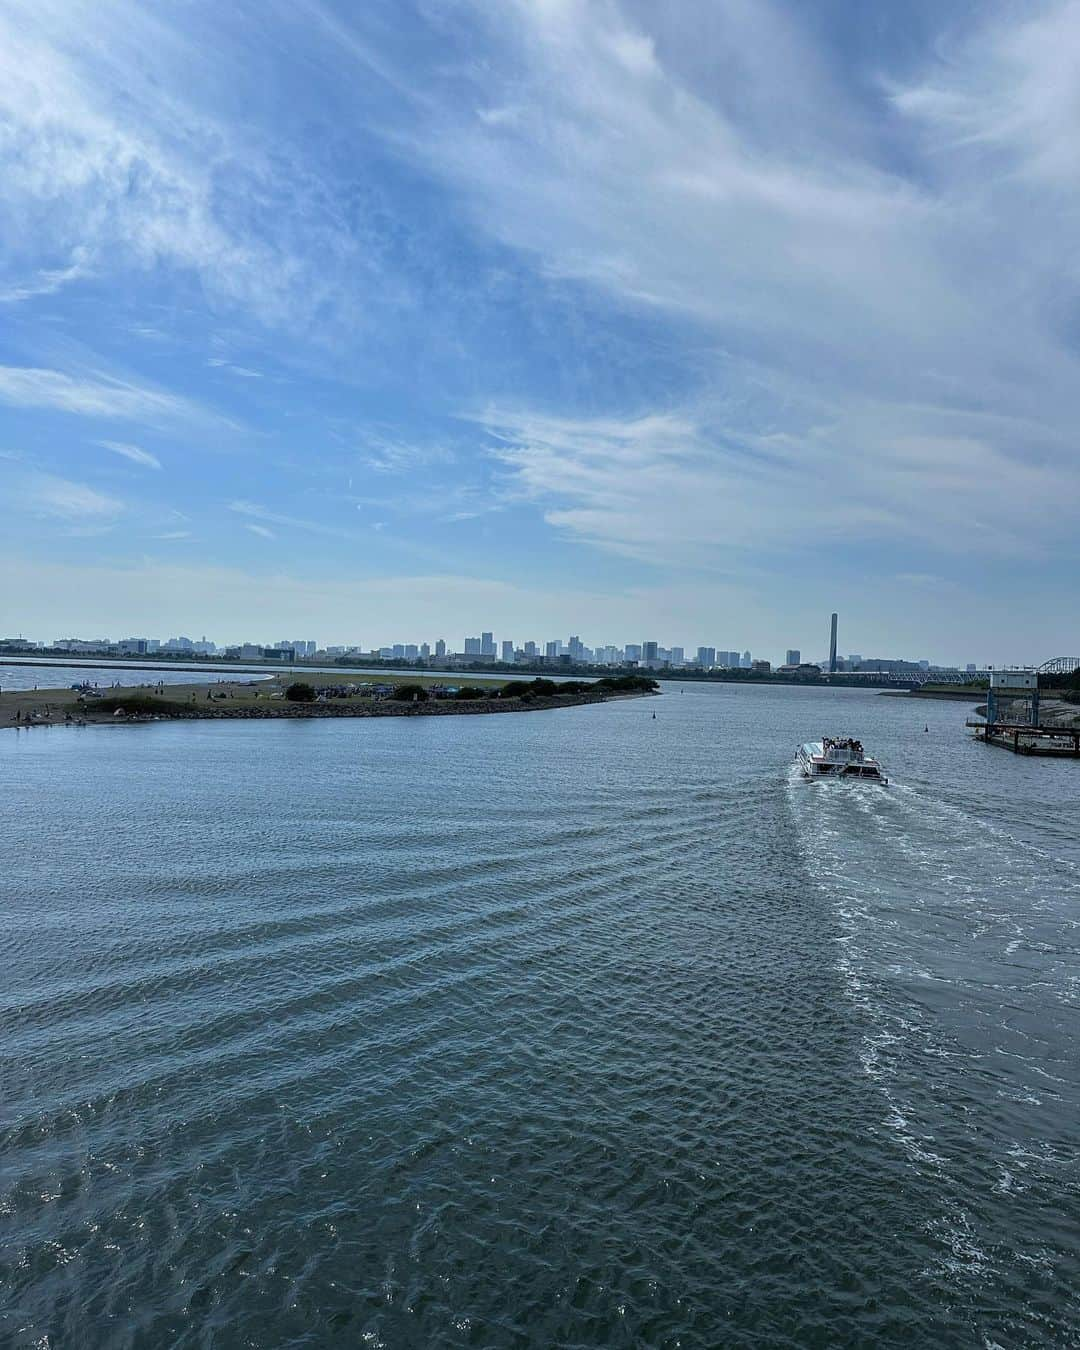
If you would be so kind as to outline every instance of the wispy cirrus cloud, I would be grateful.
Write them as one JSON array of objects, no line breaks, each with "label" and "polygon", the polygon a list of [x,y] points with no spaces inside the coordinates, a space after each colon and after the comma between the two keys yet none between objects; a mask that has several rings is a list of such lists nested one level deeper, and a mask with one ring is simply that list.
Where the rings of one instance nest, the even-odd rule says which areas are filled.
[{"label": "wispy cirrus cloud", "polygon": [[23,480],[19,492],[23,506],[32,513],[66,521],[99,524],[111,522],[125,510],[124,503],[87,485],[58,476],[43,473],[30,475]]},{"label": "wispy cirrus cloud", "polygon": [[449,465],[455,461],[455,453],[448,445],[440,441],[415,441],[367,432],[361,436],[359,455],[361,463],[381,474],[415,474],[418,470],[427,469],[434,465]]},{"label": "wispy cirrus cloud", "polygon": [[427,517],[450,522],[479,518],[505,509],[506,499],[498,487],[480,482],[450,483],[435,483],[425,488],[406,487],[390,493],[350,497],[359,512],[374,510],[409,517]]},{"label": "wispy cirrus cloud", "polygon": [[[164,426],[187,416],[152,379],[185,360],[185,378],[266,418],[256,487],[224,487],[199,467],[191,498],[254,491],[260,500],[234,502],[231,541],[277,535],[283,553],[326,539],[379,544],[378,554],[433,541],[473,567],[488,535],[502,551],[488,565],[526,568],[547,548],[554,577],[567,541],[650,565],[674,594],[684,572],[750,571],[795,548],[834,580],[861,576],[871,550],[897,616],[909,608],[916,577],[947,576],[958,551],[977,563],[1072,558],[1080,479],[1072,432],[1080,419],[1080,269],[1074,264],[1080,129],[1080,4],[1075,0],[848,8],[789,0],[687,0],[673,7],[636,0],[531,0],[271,5],[259,26],[233,21],[227,7],[87,0],[9,0],[0,17],[1,294],[42,327],[25,365],[0,368],[0,403]],[[114,380],[95,357],[76,367],[56,357],[54,334],[86,324],[93,286],[121,298],[114,331],[139,338],[130,366],[155,374]],[[139,428],[106,428],[116,445],[141,447]],[[253,378],[291,362],[311,379]],[[189,456],[175,455],[168,478],[180,489]],[[480,408],[464,438],[453,411]]]},{"label": "wispy cirrus cloud", "polygon": [[[490,410],[479,419],[492,439],[492,455],[511,474],[503,493],[540,505],[549,524],[567,538],[658,566],[722,570],[762,565],[768,557],[807,550],[809,529],[813,549],[871,547],[885,539],[923,554],[980,552],[990,557],[1038,553],[1068,528],[1063,519],[1080,507],[1080,477],[1074,463],[1035,427],[1010,427],[1042,450],[1037,460],[1005,455],[994,441],[1004,430],[994,421],[937,407],[915,410],[868,402],[831,406],[819,400],[812,407],[817,416],[787,430],[760,430],[752,419],[720,405],[626,418],[565,418],[534,411]],[[866,455],[863,448],[872,441],[876,454]]]},{"label": "wispy cirrus cloud", "polygon": [[162,469],[161,461],[154,455],[138,446],[129,443],[103,440],[96,443],[115,454],[141,466],[158,470]]},{"label": "wispy cirrus cloud", "polygon": [[263,526],[276,525],[292,529],[344,539],[354,539],[358,537],[356,531],[311,519],[294,516],[276,511],[261,504],[245,500],[234,500],[227,505],[229,510],[241,516],[251,519]]},{"label": "wispy cirrus cloud", "polygon": [[[210,9],[153,10],[127,0],[104,6],[93,0],[11,0],[0,13],[0,118],[8,129],[0,148],[5,188],[0,208],[0,229],[8,245],[0,272],[0,292],[13,300],[58,290],[100,267],[150,274],[159,267],[193,276],[214,300],[270,323],[303,324],[338,297],[345,277],[376,274],[359,239],[311,166],[310,146],[251,118],[238,119],[223,91],[234,86],[264,39],[261,29],[246,27],[239,41]],[[264,34],[272,49],[278,38],[273,21]],[[231,373],[254,378],[259,372],[238,366]]]},{"label": "wispy cirrus cloud", "polygon": [[40,296],[55,294],[67,284],[87,274],[86,250],[78,246],[73,252],[71,261],[67,266],[56,268],[43,268],[20,281],[6,285],[0,284],[0,303],[17,303]]},{"label": "wispy cirrus cloud", "polygon": [[[678,393],[625,394],[611,416],[583,415],[546,400],[490,424],[512,483],[565,536],[670,566],[710,557],[723,567],[728,543],[795,542],[809,551],[834,548],[841,538],[991,556],[1065,545],[1080,498],[1080,471],[1070,431],[1080,416],[1080,362],[1071,311],[1080,297],[1069,234],[1080,191],[1072,149],[1080,132],[1080,4],[1067,0],[1027,12],[992,8],[925,54],[920,66],[857,91],[839,84],[795,7],[771,3],[661,8],[569,2],[470,8],[496,52],[471,100],[438,85],[403,143],[470,204],[477,225],[554,276],[582,284],[628,309],[674,322],[694,375]],[[709,79],[695,46],[700,29],[725,78]]]},{"label": "wispy cirrus cloud", "polygon": [[0,366],[0,402],[27,408],[48,408],[81,416],[161,424],[181,420],[204,419],[207,415],[189,400],[141,385],[105,376],[77,377],[56,370],[30,367]]},{"label": "wispy cirrus cloud", "polygon": [[231,374],[242,378],[259,379],[263,378],[261,372],[235,364],[222,358],[211,358],[206,361],[207,366],[214,369],[219,369]]},{"label": "wispy cirrus cloud", "polygon": [[[1067,217],[1054,204],[1080,196],[1068,149],[1080,132],[1073,54],[1080,49],[1080,4],[1052,3],[1029,15],[990,8],[897,76],[845,82],[796,7],[776,3],[692,4],[675,12],[610,0],[540,5],[521,0],[497,8],[465,3],[460,51],[485,59],[448,64],[384,127],[390,145],[454,191],[479,231],[532,262],[544,276],[581,285],[621,307],[670,321],[694,374],[676,394],[650,389],[609,400],[607,416],[542,400],[480,419],[495,438],[505,494],[535,503],[559,535],[662,566],[728,566],[736,548],[744,561],[758,548],[842,549],[857,540],[936,552],[1030,553],[1069,536],[1080,480],[1070,432],[1080,413],[1080,364],[1063,310],[1071,286]],[[331,16],[317,3],[327,41],[401,92],[411,85],[356,12]],[[387,476],[421,468],[413,447],[388,439],[368,453],[367,466]],[[359,502],[422,514],[415,489]],[[443,518],[463,518],[480,507],[448,500]]]}]

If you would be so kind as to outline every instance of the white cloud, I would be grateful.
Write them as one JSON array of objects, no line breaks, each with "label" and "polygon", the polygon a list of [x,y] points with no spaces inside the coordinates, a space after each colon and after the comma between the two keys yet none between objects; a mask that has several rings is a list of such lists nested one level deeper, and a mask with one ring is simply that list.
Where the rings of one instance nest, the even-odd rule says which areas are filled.
[{"label": "white cloud", "polygon": [[[834,408],[817,405],[820,422],[809,421],[790,432],[762,432],[721,408],[627,418],[560,418],[529,411],[490,410],[478,418],[493,439],[493,455],[511,472],[509,495],[539,503],[548,522],[565,537],[652,564],[717,570],[766,568],[781,555],[839,548],[849,552],[887,542],[915,550],[1009,555],[1043,551],[1051,537],[1064,535],[1080,502],[1080,478],[1068,461],[1045,454],[1041,463],[1005,456],[993,441],[1002,428],[940,408],[915,410],[865,402]],[[1029,445],[1038,443],[1037,430],[1027,429]]]},{"label": "white cloud", "polygon": [[262,373],[248,368],[233,364],[222,358],[208,358],[205,363],[208,367],[222,370],[239,377],[257,379],[263,378]]},{"label": "white cloud", "polygon": [[312,316],[339,292],[343,272],[363,273],[365,256],[312,169],[308,155],[276,126],[260,126],[256,117],[237,118],[231,104],[246,71],[255,69],[262,28],[247,26],[237,41],[210,10],[188,5],[172,11],[120,0],[111,5],[92,0],[11,0],[0,9],[0,162],[4,184],[0,221],[6,251],[0,270],[0,296],[19,300],[71,284],[90,271],[174,269],[194,275],[214,303],[236,306],[263,321],[298,323]]},{"label": "white cloud", "polygon": [[[335,114],[335,147],[382,132],[385,149],[442,184],[453,275],[431,303],[431,329],[448,317],[427,398],[446,407],[442,357],[465,358],[482,269],[511,250],[534,312],[517,316],[548,338],[551,359],[501,370],[505,403],[477,418],[496,439],[500,493],[461,484],[457,451],[454,487],[431,481],[432,453],[394,437],[347,441],[363,468],[412,480],[360,503],[393,522],[409,511],[462,520],[511,500],[534,502],[561,537],[672,568],[742,566],[790,548],[910,550],[912,571],[897,556],[882,564],[889,577],[941,574],[930,554],[1071,551],[1080,486],[1073,430],[1080,420],[1075,148],[1080,132],[1080,2],[949,9],[942,37],[901,72],[845,68],[858,44],[824,54],[799,4],[756,0],[653,5],[637,0],[460,0],[434,63],[419,70],[425,44],[395,43],[368,6],[330,8],[311,0],[286,35],[304,46],[296,68],[315,73]],[[242,306],[271,321],[351,308],[367,323],[365,284],[398,268],[428,302],[437,269],[420,249],[395,185],[335,168],[351,155],[302,156],[241,85],[246,72],[273,60],[254,31],[240,44],[213,6],[157,7],[89,0],[11,0],[0,20],[0,109],[9,119],[0,232],[11,243],[8,298],[78,282],[75,259],[88,270],[176,269],[196,275],[211,307]],[[90,373],[0,368],[0,399],[21,406],[163,422],[182,414],[168,395]],[[371,540],[364,534],[246,501],[232,507],[252,525]],[[369,246],[362,214],[370,197],[396,221],[370,272],[352,268]],[[602,379],[573,366],[594,315],[611,327]],[[488,367],[478,361],[460,396],[483,406]],[[642,344],[643,331],[665,373],[637,380]],[[378,352],[362,376],[374,388],[395,360]],[[220,357],[208,364],[240,378],[259,374]],[[457,248],[462,212],[481,241]],[[334,378],[328,362],[309,361],[319,380]]]},{"label": "white cloud", "polygon": [[[846,539],[943,551],[1034,553],[1071,542],[1080,481],[1072,431],[1080,419],[1080,375],[1074,320],[1080,280],[1071,233],[1080,185],[1073,152],[1080,133],[1080,1],[1050,4],[1029,15],[1001,10],[927,58],[916,76],[855,95],[840,91],[792,8],[759,3],[654,7],[604,1],[542,5],[522,2],[471,10],[494,46],[472,101],[451,84],[403,140],[417,159],[470,203],[475,224],[555,276],[583,283],[622,306],[665,317],[672,348],[686,350],[687,385],[669,398],[630,395],[609,419],[542,404],[487,418],[518,492],[543,504],[548,521],[565,535],[656,562],[728,562],[724,542],[832,547]],[[514,109],[514,116],[476,115],[475,108]]]},{"label": "white cloud", "polygon": [[447,445],[437,442],[425,443],[398,439],[388,435],[382,435],[372,432],[365,432],[361,438],[360,462],[379,473],[415,475],[417,470],[437,464],[448,464],[454,461],[454,453]]},{"label": "white cloud", "polygon": [[83,484],[50,474],[36,474],[23,481],[21,492],[22,504],[33,513],[65,520],[98,523],[109,522],[124,511],[124,503]]},{"label": "white cloud", "polygon": [[107,440],[98,441],[98,444],[113,453],[142,466],[158,470],[162,468],[160,460],[154,455],[135,445],[127,443]]},{"label": "white cloud", "polygon": [[38,296],[54,294],[67,284],[87,274],[86,249],[77,248],[73,251],[72,260],[67,266],[58,268],[44,268],[20,282],[6,285],[0,283],[0,303],[18,303]]},{"label": "white cloud", "polygon": [[203,417],[201,411],[185,399],[146,387],[101,375],[91,378],[77,378],[55,370],[29,367],[0,366],[0,401],[19,407],[48,408],[83,416],[141,421],[153,424]]},{"label": "white cloud", "polygon": [[359,537],[357,532],[315,520],[297,517],[279,512],[257,503],[244,500],[235,500],[229,503],[228,509],[239,515],[252,518],[256,521],[336,538],[347,539],[355,539]]},{"label": "white cloud", "polygon": [[940,152],[970,157],[990,179],[1003,175],[1047,183],[1076,195],[1080,189],[1076,177],[1076,132],[1080,117],[1080,3],[1074,0],[1019,9],[1015,15],[989,22],[948,55],[950,59],[907,86],[894,87],[895,104],[904,114],[925,124]]},{"label": "white cloud", "polygon": [[252,523],[246,523],[245,528],[252,533],[264,538],[271,539],[277,538],[275,533],[267,527],[260,524]]}]

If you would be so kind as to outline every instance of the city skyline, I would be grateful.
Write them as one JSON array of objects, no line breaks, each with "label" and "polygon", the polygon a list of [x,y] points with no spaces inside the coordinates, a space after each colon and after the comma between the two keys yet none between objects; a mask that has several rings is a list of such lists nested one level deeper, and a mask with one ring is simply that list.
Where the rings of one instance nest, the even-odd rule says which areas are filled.
[{"label": "city skyline", "polygon": [[1060,55],[1080,46],[1080,7],[1058,0],[1031,8],[919,0],[898,8],[839,6],[829,0],[648,6],[638,0],[458,6],[325,0],[248,15],[200,0],[176,6],[11,0],[0,16],[4,258],[0,259],[0,631],[239,631],[254,612],[279,631],[473,632],[477,613],[492,632],[671,633],[696,646],[727,623],[751,650],[820,652],[817,613],[838,608],[863,651],[929,651],[950,662],[977,650],[1002,665],[1068,652],[1080,463],[1072,441],[1080,400],[1068,222],[1076,192],[1072,74]]},{"label": "city skyline", "polygon": [[785,648],[782,662],[754,654],[750,648],[666,645],[654,638],[635,642],[587,644],[580,638],[515,641],[497,637],[493,630],[483,630],[481,634],[448,641],[443,637],[391,643],[320,643],[313,638],[218,642],[204,635],[197,639],[182,635],[165,639],[147,636],[110,638],[107,634],[89,638],[70,636],[44,641],[0,635],[0,659],[4,650],[17,650],[20,643],[39,650],[89,654],[106,651],[129,656],[175,654],[257,659],[288,653],[298,659],[351,657],[430,664],[442,660],[458,663],[519,664],[632,665],[679,668],[772,668],[777,670],[816,667],[828,672],[835,654],[837,671],[858,670],[864,663],[919,666],[925,668],[970,671],[994,666],[993,662],[939,662],[923,657],[836,652],[820,658],[804,657],[800,649]]}]

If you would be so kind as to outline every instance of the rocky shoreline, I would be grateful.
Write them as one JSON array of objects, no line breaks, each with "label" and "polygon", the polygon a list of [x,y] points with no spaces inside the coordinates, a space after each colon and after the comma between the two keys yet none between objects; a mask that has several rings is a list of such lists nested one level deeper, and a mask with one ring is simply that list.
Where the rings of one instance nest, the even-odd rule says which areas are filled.
[{"label": "rocky shoreline", "polygon": [[329,704],[290,704],[204,710],[196,704],[192,709],[169,713],[140,713],[118,716],[114,714],[84,715],[81,720],[86,724],[127,724],[139,722],[193,720],[269,720],[483,715],[514,712],[542,711],[557,708],[606,702],[610,696],[600,695],[590,697],[575,695],[552,698],[431,702],[420,704],[396,704],[388,700],[365,707]]}]

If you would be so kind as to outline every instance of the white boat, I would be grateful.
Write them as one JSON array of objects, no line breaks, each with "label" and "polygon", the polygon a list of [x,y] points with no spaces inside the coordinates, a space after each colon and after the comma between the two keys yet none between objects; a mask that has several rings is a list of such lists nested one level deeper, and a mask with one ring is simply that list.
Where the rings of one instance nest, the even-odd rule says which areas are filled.
[{"label": "white boat", "polygon": [[887,785],[888,780],[879,761],[865,755],[861,742],[852,738],[825,737],[821,742],[808,742],[799,747],[795,755],[804,776],[808,778],[838,777],[865,780]]}]

